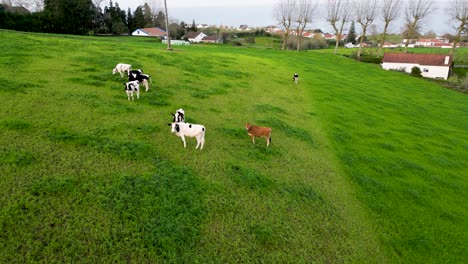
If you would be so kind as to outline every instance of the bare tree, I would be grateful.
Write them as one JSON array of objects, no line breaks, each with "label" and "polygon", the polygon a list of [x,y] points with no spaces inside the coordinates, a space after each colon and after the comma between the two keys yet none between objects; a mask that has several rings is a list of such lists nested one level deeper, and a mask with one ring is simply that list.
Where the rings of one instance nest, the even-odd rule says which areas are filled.
[{"label": "bare tree", "polygon": [[32,11],[36,12],[40,12],[44,10],[44,1],[42,0],[32,0],[31,5],[31,7]]},{"label": "bare tree", "polygon": [[401,6],[401,4],[400,0],[382,0],[382,6],[381,10],[382,14],[382,18],[384,22],[384,28],[383,32],[381,36],[379,48],[378,52],[378,56],[381,56],[382,51],[384,43],[385,43],[386,36],[390,23],[398,18]]},{"label": "bare tree", "polygon": [[296,31],[298,39],[297,44],[297,51],[299,51],[302,46],[303,40],[303,33],[307,25],[312,22],[313,17],[317,14],[318,7],[318,3],[317,2],[313,2],[313,0],[298,0],[297,7],[296,26],[297,24]]},{"label": "bare tree", "polygon": [[407,33],[404,52],[406,53],[410,40],[415,32],[419,29],[427,16],[433,11],[432,7],[433,3],[431,0],[410,0],[408,3],[405,14],[405,26]]},{"label": "bare tree", "polygon": [[451,56],[452,55],[455,49],[456,45],[462,41],[462,32],[466,32],[466,31],[468,24],[468,0],[452,0],[451,3],[450,9],[450,13],[452,20],[456,20],[457,23],[458,21],[457,33],[453,42],[452,48],[450,52]]},{"label": "bare tree", "polygon": [[96,7],[96,8],[100,8],[104,0],[94,0],[92,1],[93,3]]},{"label": "bare tree", "polygon": [[155,20],[157,17],[159,13],[163,11],[163,5],[161,2],[161,0],[151,0],[153,1],[149,1],[149,4],[151,16],[154,24],[156,24]]},{"label": "bare tree", "polygon": [[279,0],[275,5],[273,11],[273,15],[279,24],[283,26],[284,30],[283,39],[282,50],[285,50],[288,39],[289,39],[290,31],[294,21],[294,15],[296,3],[296,0]]},{"label": "bare tree", "polygon": [[357,22],[361,25],[362,29],[358,51],[357,58],[360,59],[361,52],[362,48],[362,44],[366,36],[367,30],[369,26],[373,23],[377,15],[378,5],[378,0],[357,0],[355,3],[355,8],[354,10],[356,18],[356,22]]},{"label": "bare tree", "polygon": [[334,51],[334,54],[336,54],[342,37],[342,33],[344,28],[344,25],[350,21],[349,8],[350,4],[348,0],[327,0],[327,20],[332,26],[335,32],[336,39],[336,43]]},{"label": "bare tree", "polygon": [[3,4],[5,4],[12,7],[15,6],[23,7],[27,9],[32,12],[38,12],[43,10],[44,6],[44,0],[1,0],[0,2]]}]

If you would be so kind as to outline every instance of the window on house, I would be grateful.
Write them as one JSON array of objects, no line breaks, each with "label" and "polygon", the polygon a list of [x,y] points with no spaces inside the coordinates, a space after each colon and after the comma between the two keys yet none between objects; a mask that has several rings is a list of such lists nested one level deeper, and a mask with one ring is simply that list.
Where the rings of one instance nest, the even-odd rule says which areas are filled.
[{"label": "window on house", "polygon": [[424,72],[429,72],[429,69],[428,68],[424,68],[423,71]]}]

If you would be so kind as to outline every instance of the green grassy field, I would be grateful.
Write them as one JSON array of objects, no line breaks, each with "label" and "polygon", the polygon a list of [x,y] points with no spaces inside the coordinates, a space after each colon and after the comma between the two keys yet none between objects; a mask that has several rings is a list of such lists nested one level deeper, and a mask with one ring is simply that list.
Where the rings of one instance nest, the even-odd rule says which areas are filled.
[{"label": "green grassy field", "polygon": [[[35,34],[0,31],[3,47],[0,51],[1,88],[0,131],[0,263],[60,262],[99,263],[393,263],[466,263],[467,233],[468,97],[428,81],[392,72],[328,53],[310,52],[283,52],[271,49],[219,46],[174,47],[173,53],[152,39],[127,37],[109,38]],[[120,77],[111,73],[118,62],[129,63],[151,75],[153,83],[149,93],[142,92],[139,100],[128,101]],[[170,133],[171,112],[183,107],[187,122],[203,124],[207,128],[204,150],[195,150],[196,139],[188,139],[186,150],[179,138]],[[253,146],[243,127],[245,122],[273,127],[272,144],[267,149],[264,139],[258,139]],[[300,73],[300,82],[295,86],[291,80],[294,72]]]}]

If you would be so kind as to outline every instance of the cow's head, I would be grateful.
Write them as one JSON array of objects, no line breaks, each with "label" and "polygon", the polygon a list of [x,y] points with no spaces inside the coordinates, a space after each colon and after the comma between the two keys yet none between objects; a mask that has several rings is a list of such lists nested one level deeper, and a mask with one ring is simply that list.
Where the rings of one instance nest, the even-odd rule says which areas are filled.
[{"label": "cow's head", "polygon": [[118,71],[117,70],[115,67],[113,70],[113,74],[114,74]]},{"label": "cow's head", "polygon": [[168,124],[168,126],[171,126],[171,132],[173,133],[180,132],[180,127],[178,123],[174,122],[172,124]]}]

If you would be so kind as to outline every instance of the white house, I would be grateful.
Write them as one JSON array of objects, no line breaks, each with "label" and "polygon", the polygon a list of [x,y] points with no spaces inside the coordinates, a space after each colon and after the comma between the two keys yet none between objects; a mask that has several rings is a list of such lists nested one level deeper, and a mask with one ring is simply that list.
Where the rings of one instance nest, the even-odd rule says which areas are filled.
[{"label": "white house", "polygon": [[139,28],[132,32],[132,36],[136,36],[155,37],[166,38],[167,34],[166,31],[165,31],[158,27],[154,27],[152,28]]},{"label": "white house", "polygon": [[207,36],[207,35],[202,32],[195,32],[191,31],[193,32],[187,32],[182,38],[187,40],[192,43],[197,43],[201,42],[202,39]]},{"label": "white house", "polygon": [[[348,48],[359,48],[360,44],[361,43],[352,44],[352,42],[350,42],[343,45],[345,46],[343,47]],[[368,47],[369,45],[367,43],[363,42],[362,45],[362,47]]]},{"label": "white house", "polygon": [[206,43],[223,43],[223,39],[215,36],[208,36],[204,37],[201,41],[201,42]]},{"label": "white house", "polygon": [[388,70],[403,70],[410,74],[413,67],[417,67],[421,69],[421,73],[422,77],[447,79],[449,75],[451,69],[452,63],[452,56],[448,55],[440,54],[418,54],[396,53],[385,53],[381,65],[383,69]]}]

